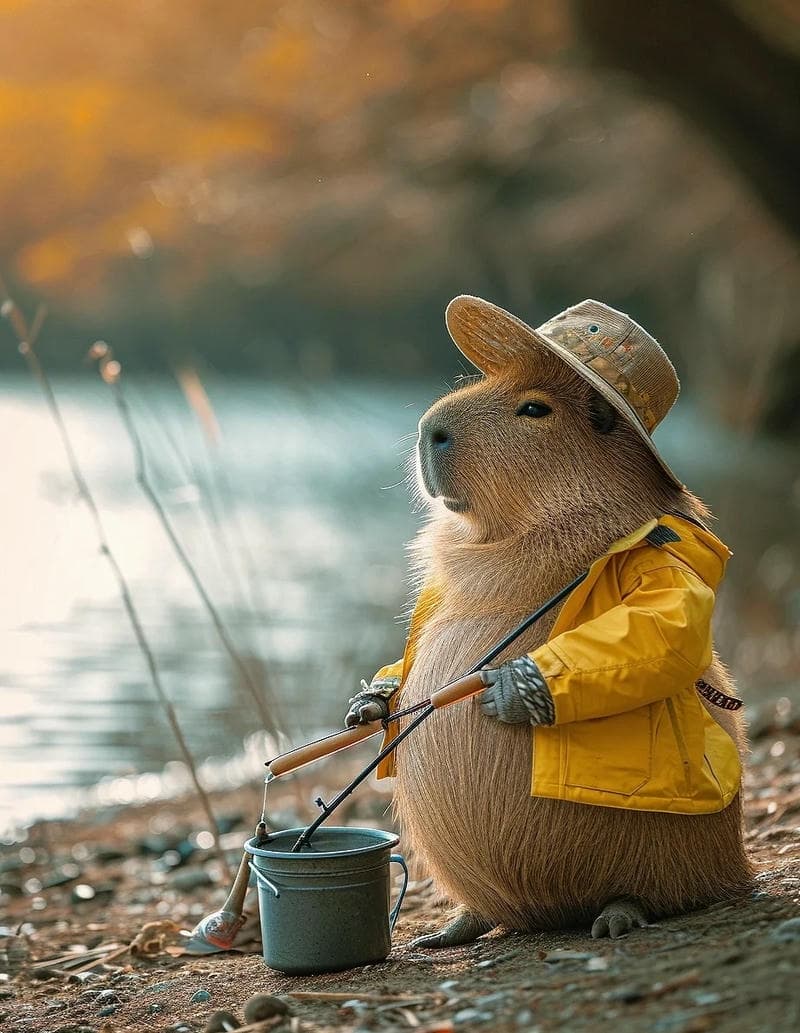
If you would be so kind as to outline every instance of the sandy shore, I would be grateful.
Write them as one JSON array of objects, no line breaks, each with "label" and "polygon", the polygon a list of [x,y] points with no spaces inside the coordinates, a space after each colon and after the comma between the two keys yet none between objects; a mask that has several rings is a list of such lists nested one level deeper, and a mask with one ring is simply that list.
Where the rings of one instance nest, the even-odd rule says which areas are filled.
[{"label": "sandy shore", "polygon": [[[592,941],[586,929],[524,935],[495,933],[467,947],[444,952],[421,952],[406,946],[412,937],[440,923],[447,907],[420,872],[415,872],[395,935],[394,951],[385,963],[328,975],[290,978],[266,968],[261,957],[256,914],[242,932],[242,952],[203,958],[178,957],[179,929],[190,929],[201,915],[221,905],[228,881],[196,802],[190,798],[83,814],[75,821],[39,823],[23,841],[5,845],[0,853],[0,969],[0,1029],[7,1033],[120,1033],[124,1031],[202,1031],[214,1010],[225,1009],[241,1018],[245,1001],[257,992],[283,996],[291,1014],[271,1020],[261,1028],[314,1033],[332,1030],[502,1031],[613,1030],[671,1033],[783,1031],[800,1026],[800,990],[796,976],[800,962],[800,718],[786,705],[757,716],[747,777],[747,839],[758,873],[756,891],[747,898],[669,920],[616,941]],[[368,745],[358,756],[343,754],[271,788],[270,817],[275,828],[304,824],[316,813],[314,798],[331,795],[370,752]],[[230,863],[235,864],[261,810],[259,785],[212,796]],[[336,822],[391,828],[389,783],[369,783],[341,809]],[[145,952],[127,949],[144,925],[162,921]]]}]

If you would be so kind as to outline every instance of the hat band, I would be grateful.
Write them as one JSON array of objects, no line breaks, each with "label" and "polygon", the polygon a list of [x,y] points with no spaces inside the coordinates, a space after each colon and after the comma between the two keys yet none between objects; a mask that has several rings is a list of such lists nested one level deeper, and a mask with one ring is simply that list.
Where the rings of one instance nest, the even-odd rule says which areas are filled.
[{"label": "hat band", "polygon": [[634,410],[649,433],[651,433],[659,421],[650,404],[650,397],[648,393],[637,389],[630,379],[613,364],[608,357],[601,355],[584,360],[584,364],[595,372],[625,399]]}]

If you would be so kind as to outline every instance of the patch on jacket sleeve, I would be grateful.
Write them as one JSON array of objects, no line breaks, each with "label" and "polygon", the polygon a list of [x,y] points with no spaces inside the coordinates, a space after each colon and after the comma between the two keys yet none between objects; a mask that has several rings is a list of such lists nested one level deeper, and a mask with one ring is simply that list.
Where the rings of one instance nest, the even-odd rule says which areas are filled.
[{"label": "patch on jacket sleeve", "polygon": [[669,543],[679,542],[681,539],[677,532],[665,525],[659,524],[650,532],[646,536],[646,540],[652,545],[659,547]]}]

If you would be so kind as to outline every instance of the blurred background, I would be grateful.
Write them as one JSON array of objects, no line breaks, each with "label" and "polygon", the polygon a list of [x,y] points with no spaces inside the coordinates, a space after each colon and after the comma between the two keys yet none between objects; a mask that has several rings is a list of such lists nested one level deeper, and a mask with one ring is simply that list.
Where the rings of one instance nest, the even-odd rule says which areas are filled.
[{"label": "blurred background", "polygon": [[[629,312],[659,338],[679,369],[683,396],[657,438],[669,461],[717,513],[719,533],[735,551],[718,608],[717,642],[750,703],[800,696],[800,320],[793,309],[800,290],[800,14],[793,0],[603,0],[347,0],[227,1],[1,0],[0,5],[0,267],[8,293],[0,339],[0,436],[4,473],[0,529],[1,828],[90,801],[122,804],[185,785],[185,774],[90,517],[70,472],[52,413],[18,346],[20,312],[46,314],[35,346],[187,739],[209,785],[257,777],[268,749],[250,689],[255,682],[267,702],[272,728],[295,740],[336,724],[359,680],[402,651],[406,594],[404,547],[419,523],[403,482],[417,418],[465,367],[443,328],[443,307],[458,292],[486,296],[536,325],[571,303],[593,296]],[[196,589],[199,579],[236,649],[226,648]],[[87,350],[101,337],[122,370],[87,361]],[[137,482],[131,425],[141,445],[150,500]],[[196,581],[180,562],[165,532],[165,518],[185,549]]]}]

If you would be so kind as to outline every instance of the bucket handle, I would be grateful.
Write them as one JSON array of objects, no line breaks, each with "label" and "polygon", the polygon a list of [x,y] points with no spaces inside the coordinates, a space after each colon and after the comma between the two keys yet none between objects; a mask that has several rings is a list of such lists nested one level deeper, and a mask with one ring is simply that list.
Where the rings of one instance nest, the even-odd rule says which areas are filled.
[{"label": "bucket handle", "polygon": [[252,861],[248,861],[248,865],[251,871],[255,874],[256,878],[259,883],[273,892],[276,899],[280,897],[280,892],[277,886],[268,879],[266,877],[260,869],[256,867]]},{"label": "bucket handle", "polygon": [[390,934],[393,932],[407,888],[409,879],[409,874],[405,859],[402,854],[392,854],[390,857],[390,863],[397,863],[402,867],[404,875],[403,882],[398,898],[389,916],[389,928]]}]

